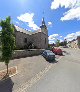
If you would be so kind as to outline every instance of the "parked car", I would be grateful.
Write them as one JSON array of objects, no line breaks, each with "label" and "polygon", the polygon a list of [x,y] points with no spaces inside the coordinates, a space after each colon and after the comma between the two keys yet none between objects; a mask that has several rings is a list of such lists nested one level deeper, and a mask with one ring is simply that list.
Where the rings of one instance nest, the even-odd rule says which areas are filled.
[{"label": "parked car", "polygon": [[59,48],[53,48],[52,51],[54,53],[57,55],[63,55],[63,53],[61,49]]},{"label": "parked car", "polygon": [[43,57],[47,60],[51,61],[55,61],[55,55],[52,51],[48,50],[45,50],[42,54]]},{"label": "parked car", "polygon": [[63,46],[63,48],[68,48],[68,46]]}]

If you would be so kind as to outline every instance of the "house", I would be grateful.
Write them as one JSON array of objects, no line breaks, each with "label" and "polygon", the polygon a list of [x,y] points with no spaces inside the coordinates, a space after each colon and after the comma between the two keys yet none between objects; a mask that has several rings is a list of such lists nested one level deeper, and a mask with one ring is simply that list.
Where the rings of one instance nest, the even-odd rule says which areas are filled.
[{"label": "house", "polygon": [[16,43],[16,47],[19,48],[23,48],[27,46],[27,45],[31,43],[32,44],[37,48],[41,49],[45,49],[48,48],[48,32],[47,27],[45,23],[44,18],[42,20],[42,25],[41,23],[40,29],[33,32],[28,31],[22,28],[20,28],[20,27],[15,25],[14,28],[15,26],[15,33]]},{"label": "house", "polygon": [[80,36],[77,36],[77,39],[73,39],[73,40],[68,42],[67,46],[73,48],[79,48],[80,50]]}]

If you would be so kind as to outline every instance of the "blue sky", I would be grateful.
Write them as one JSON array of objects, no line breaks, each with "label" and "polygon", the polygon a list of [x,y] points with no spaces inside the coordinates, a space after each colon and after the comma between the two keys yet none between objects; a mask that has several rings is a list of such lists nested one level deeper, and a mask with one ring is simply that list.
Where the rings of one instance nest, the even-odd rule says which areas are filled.
[{"label": "blue sky", "polygon": [[[60,39],[60,41],[64,40],[65,38],[69,41],[73,39],[76,39],[77,36],[80,35],[80,0],[0,0],[0,19],[4,19],[8,16],[11,16],[12,19],[12,23],[21,27],[30,31],[37,30],[38,30],[40,25],[41,25],[42,17],[44,16],[46,24],[48,28],[49,42],[50,43],[52,43],[56,41],[56,39]],[[44,15],[43,13],[44,10]]]}]

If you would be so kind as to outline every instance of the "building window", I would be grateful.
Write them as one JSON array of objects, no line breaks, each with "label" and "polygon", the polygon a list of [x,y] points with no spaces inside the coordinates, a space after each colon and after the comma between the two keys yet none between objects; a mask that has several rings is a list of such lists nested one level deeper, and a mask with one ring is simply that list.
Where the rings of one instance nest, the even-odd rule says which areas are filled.
[{"label": "building window", "polygon": [[46,43],[46,37],[45,39],[45,45]]},{"label": "building window", "polygon": [[24,42],[27,43],[27,38],[26,39],[25,37]]}]

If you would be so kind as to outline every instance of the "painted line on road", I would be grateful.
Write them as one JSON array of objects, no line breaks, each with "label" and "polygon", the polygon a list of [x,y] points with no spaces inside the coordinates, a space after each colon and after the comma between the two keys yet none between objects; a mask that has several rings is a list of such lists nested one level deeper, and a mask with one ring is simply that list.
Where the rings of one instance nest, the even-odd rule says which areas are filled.
[{"label": "painted line on road", "polygon": [[[51,67],[56,65],[56,63],[54,64],[49,64],[45,69],[41,71],[37,74],[36,73],[35,77],[31,78],[32,79],[28,81],[22,85],[21,84],[21,88],[20,86],[17,90],[12,91],[15,92],[27,92],[27,90],[41,79],[51,68]],[[60,60],[62,57],[62,56],[58,59],[56,60]]]},{"label": "painted line on road", "polygon": [[14,90],[13,92],[25,92],[25,89],[27,92],[28,88],[29,88],[42,78],[42,77],[45,73],[49,71],[49,68],[50,70],[53,64],[50,64],[50,65],[46,67],[42,72],[41,70],[38,74],[37,73],[35,77],[31,78],[31,80],[30,80],[24,84],[22,85],[21,86],[18,90]]}]

